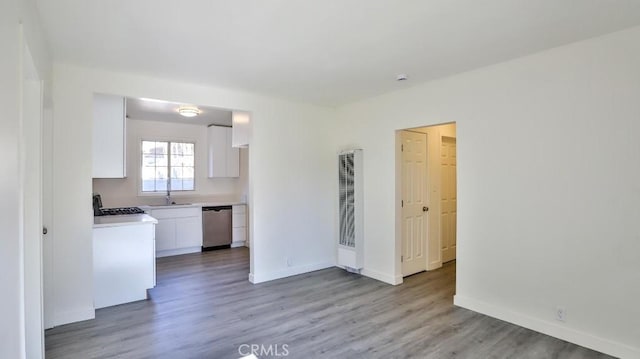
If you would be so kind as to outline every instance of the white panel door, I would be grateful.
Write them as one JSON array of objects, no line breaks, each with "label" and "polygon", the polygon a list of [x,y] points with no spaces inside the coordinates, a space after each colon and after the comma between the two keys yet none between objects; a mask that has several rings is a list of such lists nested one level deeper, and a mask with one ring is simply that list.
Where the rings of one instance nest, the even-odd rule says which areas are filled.
[{"label": "white panel door", "polygon": [[427,134],[401,131],[402,147],[402,257],[402,273],[404,277],[427,269],[426,251],[427,233],[427,214],[428,209],[426,201],[427,193],[426,151],[427,147],[426,143],[427,139]]},{"label": "white panel door", "polygon": [[441,231],[442,259],[443,263],[456,259],[456,231],[457,211],[456,154],[456,139],[451,137],[442,137],[441,152]]}]

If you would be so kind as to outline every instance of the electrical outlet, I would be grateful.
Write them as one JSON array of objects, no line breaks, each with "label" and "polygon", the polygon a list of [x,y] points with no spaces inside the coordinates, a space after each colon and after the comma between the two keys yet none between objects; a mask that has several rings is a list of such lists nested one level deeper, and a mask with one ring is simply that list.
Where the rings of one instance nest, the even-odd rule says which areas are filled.
[{"label": "electrical outlet", "polygon": [[556,320],[560,321],[561,322],[565,322],[566,320],[566,309],[563,307],[557,307],[556,310]]}]

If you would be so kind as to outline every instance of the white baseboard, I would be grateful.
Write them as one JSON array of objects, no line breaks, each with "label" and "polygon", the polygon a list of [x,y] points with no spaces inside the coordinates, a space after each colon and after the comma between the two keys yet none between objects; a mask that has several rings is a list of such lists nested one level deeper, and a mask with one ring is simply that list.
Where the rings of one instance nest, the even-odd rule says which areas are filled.
[{"label": "white baseboard", "polygon": [[202,247],[200,246],[196,246],[198,247],[193,247],[174,249],[170,250],[156,251],[156,258],[178,255],[184,254],[201,252],[202,251]]},{"label": "white baseboard", "polygon": [[438,261],[430,263],[427,266],[427,271],[438,269],[442,267],[443,265],[442,261]]},{"label": "white baseboard", "polygon": [[255,273],[249,275],[249,280],[255,284],[301,274],[323,269],[333,267],[335,266],[335,262],[325,262],[302,266],[291,267],[276,271],[265,273]]},{"label": "white baseboard", "polygon": [[594,350],[617,357],[624,358],[640,358],[640,348],[636,348],[620,343],[579,331],[551,321],[548,321],[511,311],[502,308],[488,303],[459,295],[454,295],[454,305],[505,321],[545,334]]},{"label": "white baseboard", "polygon": [[362,275],[381,281],[393,285],[398,285],[403,283],[403,276],[394,276],[383,273],[367,268],[363,268],[361,272]]},{"label": "white baseboard", "polygon": [[238,242],[232,242],[231,244],[231,248],[233,248],[245,246],[245,241],[240,241]]},{"label": "white baseboard", "polygon": [[80,321],[90,320],[95,318],[95,309],[93,307],[89,308],[68,311],[62,312],[57,312],[54,316],[53,327]]}]

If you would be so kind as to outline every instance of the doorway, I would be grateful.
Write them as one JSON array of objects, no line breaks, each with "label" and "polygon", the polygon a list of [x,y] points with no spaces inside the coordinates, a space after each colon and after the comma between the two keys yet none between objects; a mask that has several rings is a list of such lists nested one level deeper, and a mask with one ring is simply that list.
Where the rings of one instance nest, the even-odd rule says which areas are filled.
[{"label": "doorway", "polygon": [[397,208],[398,230],[401,253],[399,257],[401,274],[405,277],[422,271],[438,269],[445,263],[456,259],[457,195],[457,160],[456,127],[454,123],[406,129],[397,131],[397,156],[398,164],[396,174],[397,192],[401,198]]}]

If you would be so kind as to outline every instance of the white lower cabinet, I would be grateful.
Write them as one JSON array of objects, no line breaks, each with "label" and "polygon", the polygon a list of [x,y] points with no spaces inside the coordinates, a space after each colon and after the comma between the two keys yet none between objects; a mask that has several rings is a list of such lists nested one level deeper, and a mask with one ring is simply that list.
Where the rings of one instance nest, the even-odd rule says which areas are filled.
[{"label": "white lower cabinet", "polygon": [[188,253],[192,253],[201,251],[202,241],[202,216],[200,207],[187,207],[183,208],[168,208],[152,209],[149,214],[158,220],[156,227],[156,257],[161,257]]},{"label": "white lower cabinet", "polygon": [[249,246],[249,243],[247,233],[247,222],[246,205],[232,205],[232,242],[231,247]]},{"label": "white lower cabinet", "polygon": [[155,286],[154,230],[152,222],[147,224],[127,225],[97,228],[93,228],[93,281],[94,305],[96,309],[139,300],[147,299],[147,290]]},{"label": "white lower cabinet", "polygon": [[[156,252],[176,248],[175,224],[175,220],[171,219],[165,219],[161,220],[159,219],[156,228]],[[152,218],[154,215],[152,211]]]},{"label": "white lower cabinet", "polygon": [[202,221],[201,217],[189,217],[187,218],[179,218],[175,219],[176,231],[176,248],[198,247],[202,247]]}]

